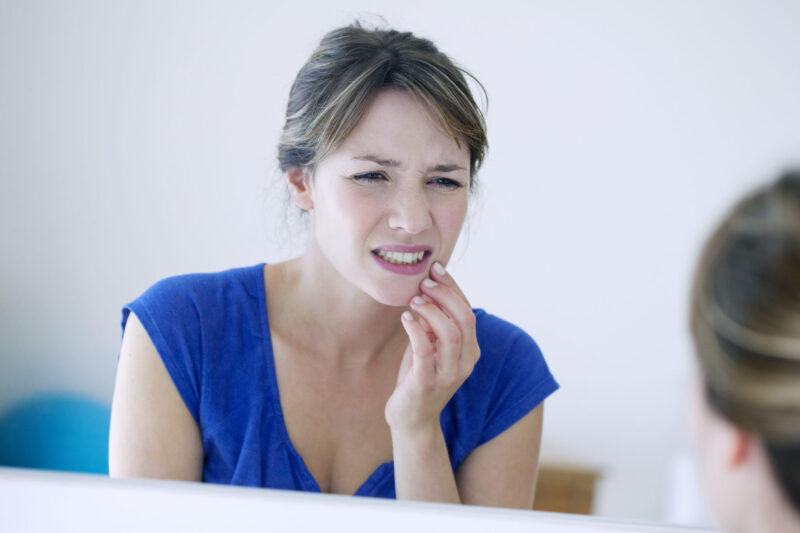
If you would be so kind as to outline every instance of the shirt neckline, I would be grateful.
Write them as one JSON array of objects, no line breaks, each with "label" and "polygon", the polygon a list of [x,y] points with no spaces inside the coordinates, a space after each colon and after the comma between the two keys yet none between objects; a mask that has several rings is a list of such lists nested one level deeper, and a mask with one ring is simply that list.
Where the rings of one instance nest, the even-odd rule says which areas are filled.
[{"label": "shirt neckline", "polygon": [[[278,421],[279,432],[282,439],[282,443],[299,466],[299,473],[303,479],[304,485],[303,490],[314,492],[322,492],[318,483],[308,468],[303,458],[296,449],[288,433],[281,404],[274,358],[266,299],[266,288],[264,278],[264,269],[267,263],[259,263],[254,270],[259,303],[260,320],[264,342],[261,343],[264,358],[267,364],[268,393],[273,411]],[[359,487],[353,495],[366,495],[387,475],[393,472],[393,461],[381,463]]]}]

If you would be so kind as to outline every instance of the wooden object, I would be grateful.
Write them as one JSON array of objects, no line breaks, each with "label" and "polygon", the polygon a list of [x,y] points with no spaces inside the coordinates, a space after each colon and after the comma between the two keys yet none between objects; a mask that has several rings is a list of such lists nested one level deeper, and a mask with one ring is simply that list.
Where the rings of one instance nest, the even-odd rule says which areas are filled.
[{"label": "wooden object", "polygon": [[533,510],[564,513],[583,514],[587,515],[592,513],[595,485],[599,474],[592,470],[576,467],[540,466]]}]

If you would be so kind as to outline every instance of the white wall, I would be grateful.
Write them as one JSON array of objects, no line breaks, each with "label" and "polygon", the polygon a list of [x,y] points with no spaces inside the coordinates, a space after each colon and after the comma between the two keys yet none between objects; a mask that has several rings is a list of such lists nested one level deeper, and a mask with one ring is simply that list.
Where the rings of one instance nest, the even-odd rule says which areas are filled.
[{"label": "white wall", "polygon": [[159,1],[121,2],[0,1],[0,409],[35,391],[53,388],[76,390],[110,402],[119,337],[119,307],[162,276],[278,260],[289,253],[277,244],[281,225],[268,183],[275,177],[275,148],[290,83],[324,32],[366,13],[381,13],[393,25],[429,37],[481,79],[489,91],[490,153],[481,174],[480,211],[472,218],[468,246],[451,269],[474,303],[521,325],[538,340],[563,388],[547,402],[543,459],[576,462],[603,470],[597,511],[605,516],[662,519],[669,498],[670,463],[688,444],[683,407],[693,371],[685,324],[688,283],[697,248],[714,219],[738,194],[800,158],[800,3],[789,0],[646,2],[637,1],[487,2],[440,1],[304,3]]}]

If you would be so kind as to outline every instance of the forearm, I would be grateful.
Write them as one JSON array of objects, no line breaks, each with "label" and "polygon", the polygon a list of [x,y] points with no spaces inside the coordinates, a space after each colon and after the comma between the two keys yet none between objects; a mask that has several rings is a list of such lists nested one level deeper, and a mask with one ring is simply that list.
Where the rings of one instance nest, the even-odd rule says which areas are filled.
[{"label": "forearm", "polygon": [[409,500],[454,503],[461,503],[448,452],[441,428],[437,423],[437,426],[412,432],[392,430],[396,496],[398,500]]}]

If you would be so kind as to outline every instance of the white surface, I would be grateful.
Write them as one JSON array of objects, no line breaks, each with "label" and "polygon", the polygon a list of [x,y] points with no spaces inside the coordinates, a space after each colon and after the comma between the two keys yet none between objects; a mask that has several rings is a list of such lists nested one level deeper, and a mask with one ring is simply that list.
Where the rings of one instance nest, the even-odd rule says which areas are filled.
[{"label": "white surface", "polygon": [[0,409],[40,389],[69,389],[110,402],[119,338],[119,308],[162,276],[279,260],[287,254],[273,242],[281,228],[268,185],[276,169],[275,150],[289,87],[295,75],[324,32],[368,11],[383,14],[392,25],[429,37],[481,79],[489,92],[489,154],[483,172],[479,214],[472,219],[469,245],[451,268],[473,303],[525,327],[541,345],[562,388],[546,404],[543,459],[581,463],[602,470],[596,511],[605,516],[659,519],[667,512],[671,457],[688,446],[682,406],[692,371],[686,327],[686,294],[697,247],[719,212],[744,190],[800,157],[800,3],[790,0],[580,1],[406,2],[90,1],[0,1]]},{"label": "white surface", "polygon": [[285,532],[359,532],[406,533],[410,531],[457,531],[461,533],[514,532],[583,533],[639,532],[664,533],[693,533],[707,530],[668,527],[664,525],[616,522],[529,511],[513,511],[461,506],[388,501],[384,500],[176,482],[133,480],[113,480],[92,476],[59,475],[0,468],[0,529],[5,533],[49,533],[53,531],[89,533],[160,532],[190,531],[194,533],[262,530]]}]

